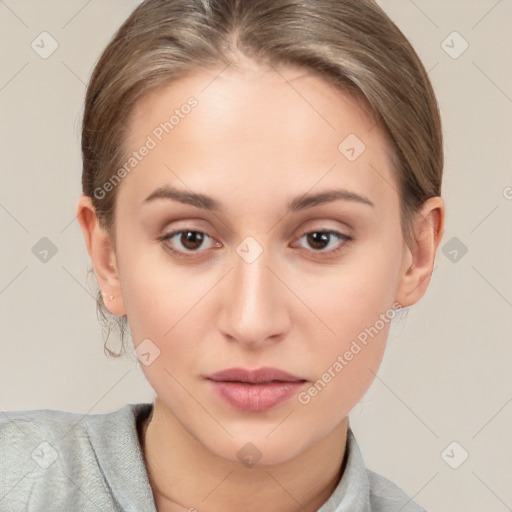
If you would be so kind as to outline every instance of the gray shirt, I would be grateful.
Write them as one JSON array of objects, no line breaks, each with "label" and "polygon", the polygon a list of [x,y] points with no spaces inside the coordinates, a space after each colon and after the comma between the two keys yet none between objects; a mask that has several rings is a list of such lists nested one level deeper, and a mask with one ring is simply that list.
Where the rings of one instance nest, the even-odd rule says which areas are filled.
[{"label": "gray shirt", "polygon": [[[56,410],[3,411],[0,416],[0,512],[157,512],[138,437],[138,426],[151,412],[153,403],[128,404],[111,413],[86,415]],[[342,477],[333,493],[317,512],[426,512],[396,485],[382,476],[367,469],[352,430],[348,427],[345,466]]]}]

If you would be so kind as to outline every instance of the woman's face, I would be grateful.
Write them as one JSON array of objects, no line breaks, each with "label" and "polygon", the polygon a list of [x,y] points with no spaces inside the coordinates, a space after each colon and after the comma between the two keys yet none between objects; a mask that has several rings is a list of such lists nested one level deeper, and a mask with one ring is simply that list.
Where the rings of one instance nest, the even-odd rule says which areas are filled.
[{"label": "woman's face", "polygon": [[[340,426],[368,388],[381,361],[407,252],[401,232],[398,185],[388,159],[386,138],[356,102],[318,78],[298,68],[264,69],[254,66],[241,73],[230,70],[201,71],[145,96],[136,106],[129,127],[128,148],[137,152],[119,186],[116,210],[116,260],[122,291],[122,305],[146,376],[158,396],[182,427],[211,452],[234,462],[250,441],[257,449],[260,463],[279,463],[296,456]],[[214,383],[206,377],[230,368],[258,369],[271,366],[294,375],[299,382],[284,384]],[[173,189],[185,199],[180,201],[154,191]],[[208,195],[199,202],[190,199]]]}]

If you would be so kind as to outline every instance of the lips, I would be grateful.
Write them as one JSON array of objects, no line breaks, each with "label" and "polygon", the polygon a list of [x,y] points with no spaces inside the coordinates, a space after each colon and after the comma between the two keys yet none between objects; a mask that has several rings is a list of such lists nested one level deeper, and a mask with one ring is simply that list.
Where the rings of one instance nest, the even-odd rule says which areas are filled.
[{"label": "lips", "polygon": [[235,381],[249,383],[260,383],[276,381],[285,382],[298,382],[307,380],[279,369],[270,367],[266,367],[255,370],[251,370],[242,368],[233,368],[220,371],[206,377],[208,379],[216,381],[232,382]]},{"label": "lips", "polygon": [[214,373],[205,377],[217,395],[227,404],[237,409],[252,412],[262,412],[272,408],[285,401],[299,391],[307,381],[302,378],[276,368],[263,368],[255,370],[251,370],[240,368],[234,368]]}]

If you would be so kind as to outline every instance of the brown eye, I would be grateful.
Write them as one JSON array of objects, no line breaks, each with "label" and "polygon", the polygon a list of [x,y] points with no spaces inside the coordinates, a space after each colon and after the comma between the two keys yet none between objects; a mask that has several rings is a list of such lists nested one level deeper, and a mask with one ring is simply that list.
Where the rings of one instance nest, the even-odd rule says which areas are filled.
[{"label": "brown eye", "polygon": [[192,251],[196,249],[200,248],[201,245],[204,239],[204,234],[200,232],[194,231],[182,231],[179,240],[185,248]]},{"label": "brown eye", "polygon": [[206,239],[211,239],[211,237],[205,233],[201,231],[190,229],[181,229],[162,236],[159,240],[165,245],[165,248],[173,254],[186,257],[202,252],[201,248],[204,248],[204,243]]},{"label": "brown eye", "polygon": [[[313,250],[313,252],[319,252],[329,254],[335,253],[342,248],[345,244],[353,239],[352,237],[335,231],[312,231],[304,233],[298,240],[305,238],[307,243]],[[340,244],[339,239],[344,242]],[[330,248],[330,250],[325,250],[326,248]]]},{"label": "brown eye", "polygon": [[331,235],[327,233],[323,232],[313,232],[306,235],[308,242],[312,248],[320,250],[325,248],[325,244],[328,244]]}]

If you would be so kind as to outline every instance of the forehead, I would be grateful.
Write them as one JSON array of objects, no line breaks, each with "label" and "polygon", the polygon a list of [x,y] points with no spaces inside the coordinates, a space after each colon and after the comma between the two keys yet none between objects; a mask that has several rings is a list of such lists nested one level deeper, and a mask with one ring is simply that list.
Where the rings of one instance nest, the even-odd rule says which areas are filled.
[{"label": "forehead", "polygon": [[[191,189],[222,187],[224,192],[235,191],[241,186],[248,186],[253,191],[270,187],[304,190],[320,180],[359,189],[363,193],[375,192],[382,184],[382,176],[391,183],[394,179],[388,156],[389,144],[385,135],[375,123],[367,108],[353,97],[309,71],[295,67],[271,68],[251,64],[246,66],[198,70],[153,91],[138,101],[131,115],[126,146],[129,152],[138,148],[151,138],[155,145],[124,181],[132,182],[131,193],[141,195],[165,183],[178,183],[177,175],[183,177]],[[193,97],[196,106],[184,108]]]},{"label": "forehead", "polygon": [[[216,68],[192,70],[185,75],[159,87],[143,96],[136,104],[130,115],[130,136],[132,141],[150,130],[152,121],[166,119],[192,96],[196,98],[201,108],[195,110],[194,117],[204,121],[215,121],[217,128],[230,124],[239,128],[250,124],[254,128],[260,128],[263,120],[269,133],[272,124],[284,124],[287,120],[308,121],[297,126],[297,134],[314,135],[315,131],[331,131],[344,130],[349,124],[355,130],[362,132],[373,127],[375,122],[368,106],[353,95],[306,69],[294,66],[273,67],[254,64],[251,60],[240,64]],[[199,125],[194,129],[199,135]]]}]

